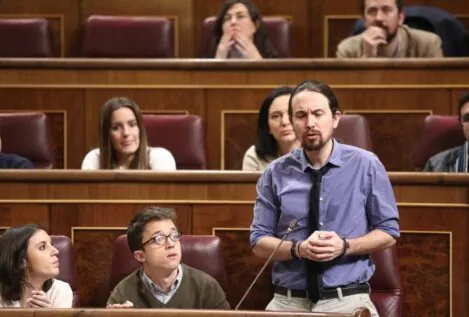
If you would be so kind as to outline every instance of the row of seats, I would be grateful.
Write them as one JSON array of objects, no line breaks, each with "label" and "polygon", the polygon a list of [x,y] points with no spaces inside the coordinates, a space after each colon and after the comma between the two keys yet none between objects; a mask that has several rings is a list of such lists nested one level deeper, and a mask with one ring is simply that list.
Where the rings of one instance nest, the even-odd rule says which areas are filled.
[{"label": "row of seats", "polygon": [[[104,16],[94,15],[87,19],[84,26],[84,36],[82,46],[82,56],[87,57],[130,58],[168,58],[177,57],[176,46],[176,28],[172,19],[164,17],[140,17],[118,16]],[[0,46],[0,57],[52,57],[51,39],[47,20],[42,18],[33,18],[29,19],[0,19],[0,42],[9,44]],[[290,57],[291,22],[287,19],[282,17],[266,17],[264,19],[269,39],[281,57]],[[199,56],[207,56],[210,50],[215,17],[209,17],[204,21],[202,29],[202,36],[199,47]]]},{"label": "row of seats", "polygon": [[[200,117],[193,115],[155,115],[143,114],[143,120],[150,146],[160,146],[166,148],[173,154],[178,169],[207,169],[206,139],[204,122]],[[3,152],[16,154],[29,158],[36,168],[52,168],[54,160],[54,146],[48,129],[47,116],[43,113],[0,113],[0,126]],[[414,163],[417,169],[422,169],[429,158],[442,151],[463,144],[465,139],[457,116],[445,116],[431,115],[426,118],[420,140],[414,153]],[[356,146],[373,152],[371,134],[367,119],[360,115],[343,115],[338,128],[334,131],[334,136],[339,142]],[[170,134],[172,138],[163,137]]]},{"label": "row of seats", "polygon": [[[371,297],[377,308],[380,316],[397,317],[402,316],[403,302],[403,292],[398,259],[394,246],[371,255],[376,266],[376,270],[370,282],[372,291]],[[181,240],[182,254],[182,262],[207,273],[216,279],[224,290],[228,290],[226,269],[220,237],[213,236],[193,235],[183,235]],[[74,307],[79,307],[79,284],[76,269],[76,255],[71,242],[69,238],[64,236],[51,236],[52,242],[59,251],[60,273],[58,278],[69,283],[74,293]],[[128,246],[126,235],[120,235],[115,243],[110,271],[108,289],[109,294],[122,279],[137,269],[140,265],[135,259]]]}]

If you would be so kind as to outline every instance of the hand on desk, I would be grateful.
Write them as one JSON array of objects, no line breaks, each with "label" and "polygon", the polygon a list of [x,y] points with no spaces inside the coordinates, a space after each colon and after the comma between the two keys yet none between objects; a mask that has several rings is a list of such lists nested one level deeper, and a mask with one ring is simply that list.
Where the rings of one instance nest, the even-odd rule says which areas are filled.
[{"label": "hand on desk", "polygon": [[121,304],[113,304],[107,305],[106,309],[107,308],[132,308],[134,307],[133,303],[127,300],[125,303]]},{"label": "hand on desk", "polygon": [[324,262],[330,261],[341,255],[343,251],[344,245],[343,239],[338,236],[335,232],[331,231],[316,231],[307,238],[307,239],[301,242],[299,246],[299,255],[301,258],[305,258],[309,259],[313,261]]}]

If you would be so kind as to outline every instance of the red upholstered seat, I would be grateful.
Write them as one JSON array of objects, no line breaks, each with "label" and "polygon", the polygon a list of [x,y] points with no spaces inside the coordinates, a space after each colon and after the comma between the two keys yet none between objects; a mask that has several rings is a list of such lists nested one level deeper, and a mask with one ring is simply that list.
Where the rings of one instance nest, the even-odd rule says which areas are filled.
[{"label": "red upholstered seat", "polygon": [[372,254],[372,259],[376,266],[376,270],[370,282],[372,292],[371,294],[371,298],[377,309],[380,316],[393,317],[401,317],[403,309],[403,288],[400,273],[400,268],[395,245],[391,247]]},{"label": "red upholstered seat", "polygon": [[[263,20],[265,24],[268,38],[270,42],[277,52],[280,57],[291,57],[291,22],[287,19],[283,17],[264,17]],[[211,50],[213,29],[216,18],[212,16],[205,19],[203,23],[201,37],[199,45],[199,57],[208,56]]]},{"label": "red upholstered seat", "polygon": [[155,147],[163,147],[170,151],[176,160],[177,169],[207,169],[205,138],[205,127],[203,121],[199,116],[191,115],[154,115],[144,114],[143,119],[147,134],[149,145]]},{"label": "red upholstered seat", "polygon": [[457,116],[428,115],[425,119],[423,128],[418,142],[413,154],[413,158],[414,164],[417,169],[423,169],[428,159],[434,155],[445,150],[461,145],[465,142],[465,139],[461,124]]},{"label": "red upholstered seat", "polygon": [[35,168],[52,168],[54,163],[54,154],[52,141],[47,122],[47,117],[44,113],[36,112],[28,113],[0,113],[0,134],[2,141],[2,152],[16,154],[28,158],[33,164]]},{"label": "red upholstered seat", "polygon": [[75,250],[71,241],[68,237],[64,236],[51,236],[52,243],[59,252],[58,258],[60,267],[59,272],[58,279],[63,281],[69,283],[72,289],[73,293],[73,307],[78,307],[80,303],[79,288],[79,284],[76,267],[77,268],[76,254]]},{"label": "red upholstered seat", "polygon": [[367,150],[372,151],[371,135],[367,119],[361,115],[353,114],[347,114],[342,116],[338,125],[337,129],[335,129],[333,136],[341,143],[355,146]]},{"label": "red upholstered seat", "polygon": [[[227,279],[221,245],[221,239],[215,236],[193,235],[183,235],[181,240],[182,254],[182,262],[187,265],[200,270],[214,277],[220,284],[222,288],[226,290]],[[120,235],[115,244],[109,280],[109,291],[111,291],[122,279],[130,274],[140,266],[139,262],[135,259],[128,246],[126,235]]]},{"label": "red upholstered seat", "polygon": [[169,58],[176,57],[174,37],[175,39],[175,33],[173,21],[165,17],[148,17],[126,16],[108,16],[92,15],[86,20],[84,30],[83,55],[88,57],[129,58]]},{"label": "red upholstered seat", "polygon": [[52,57],[51,43],[47,20],[42,18],[24,18],[20,19],[0,19],[0,57],[22,57],[26,58],[43,57]]}]

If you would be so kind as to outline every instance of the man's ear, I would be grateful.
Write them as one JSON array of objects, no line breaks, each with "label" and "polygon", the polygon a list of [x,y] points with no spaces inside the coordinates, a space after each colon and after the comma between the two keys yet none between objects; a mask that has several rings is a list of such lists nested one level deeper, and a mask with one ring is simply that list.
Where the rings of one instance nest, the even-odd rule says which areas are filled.
[{"label": "man's ear", "polygon": [[404,24],[405,16],[404,10],[403,12],[402,10],[399,14],[398,19],[398,25],[401,26]]},{"label": "man's ear", "polygon": [[333,116],[333,127],[336,128],[337,128],[338,125],[342,115],[340,111],[336,111]]},{"label": "man's ear", "polygon": [[134,252],[134,257],[138,262],[143,263],[145,262],[145,255],[143,251],[141,250],[137,250],[135,251]]}]

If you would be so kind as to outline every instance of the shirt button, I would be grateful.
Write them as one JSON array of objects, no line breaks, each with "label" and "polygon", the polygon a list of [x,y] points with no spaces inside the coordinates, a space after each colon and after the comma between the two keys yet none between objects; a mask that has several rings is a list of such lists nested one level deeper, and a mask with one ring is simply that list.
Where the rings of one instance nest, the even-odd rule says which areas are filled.
[{"label": "shirt button", "polygon": [[321,197],[318,199],[321,201],[324,199]]},{"label": "shirt button", "polygon": [[325,224],[322,222],[319,223],[321,227],[322,226]]}]

